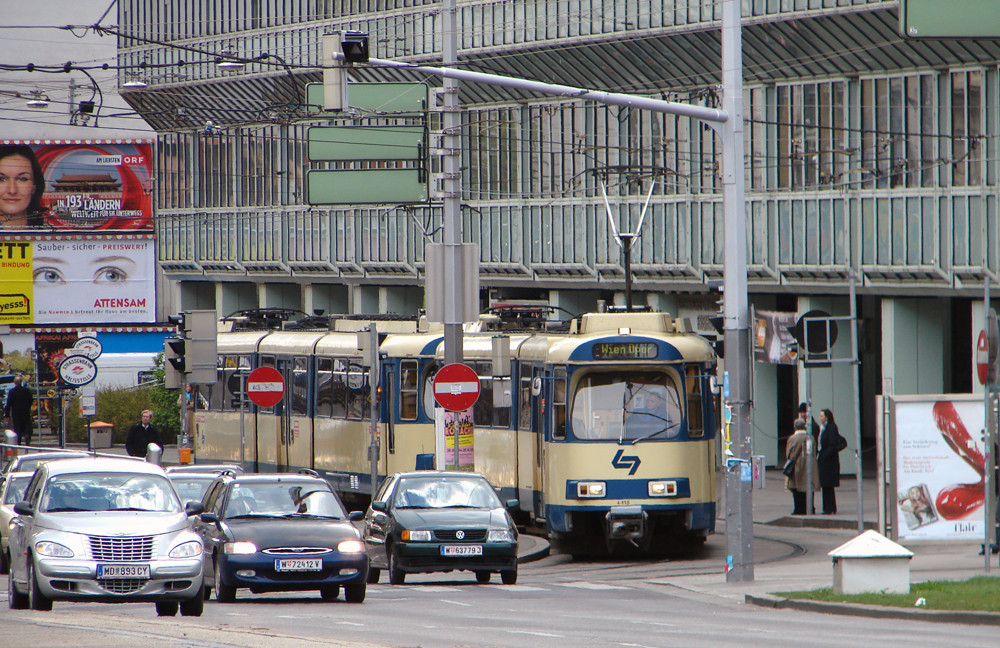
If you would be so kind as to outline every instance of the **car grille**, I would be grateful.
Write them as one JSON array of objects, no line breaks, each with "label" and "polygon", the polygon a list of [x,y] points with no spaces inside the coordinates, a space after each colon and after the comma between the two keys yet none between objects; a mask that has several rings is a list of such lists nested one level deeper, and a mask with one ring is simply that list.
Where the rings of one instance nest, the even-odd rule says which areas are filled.
[{"label": "car grille", "polygon": [[461,531],[464,533],[464,537],[460,539],[456,536],[459,530],[435,530],[434,535],[436,540],[450,542],[484,542],[487,536],[487,529],[466,529]]},{"label": "car grille", "polygon": [[148,561],[152,559],[153,553],[153,537],[111,537],[91,536],[89,540],[92,555],[95,560],[111,562]]},{"label": "car grille", "polygon": [[143,587],[148,581],[140,579],[116,579],[114,580],[102,580],[98,581],[101,587],[106,591],[116,594],[126,594],[137,591]]},{"label": "car grille", "polygon": [[332,551],[332,549],[320,547],[282,547],[278,548],[271,548],[262,550],[262,553],[274,555],[316,555],[328,553]]}]

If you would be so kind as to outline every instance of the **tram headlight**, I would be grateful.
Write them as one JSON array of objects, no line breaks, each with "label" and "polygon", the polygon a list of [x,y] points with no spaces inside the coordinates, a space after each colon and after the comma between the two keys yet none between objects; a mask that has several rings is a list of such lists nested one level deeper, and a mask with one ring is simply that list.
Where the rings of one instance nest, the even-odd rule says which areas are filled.
[{"label": "tram headlight", "polygon": [[670,480],[661,480],[657,481],[650,481],[647,485],[648,497],[674,497],[677,493],[677,486],[676,481]]},{"label": "tram headlight", "polygon": [[602,481],[588,481],[586,482],[578,482],[577,487],[577,496],[580,498],[602,498],[606,496],[606,483]]},{"label": "tram headlight", "polygon": [[401,537],[404,541],[425,542],[432,540],[432,534],[430,530],[407,530],[409,529],[401,531]]}]

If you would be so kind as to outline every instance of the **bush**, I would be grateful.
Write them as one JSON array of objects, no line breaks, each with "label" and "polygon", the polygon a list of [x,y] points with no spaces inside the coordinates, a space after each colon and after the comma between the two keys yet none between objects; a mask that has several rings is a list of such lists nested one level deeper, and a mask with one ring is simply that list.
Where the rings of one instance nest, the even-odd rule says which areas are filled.
[{"label": "bush", "polygon": [[[116,387],[99,389],[97,393],[97,410],[93,420],[110,423],[114,426],[113,443],[117,445],[124,445],[128,431],[132,425],[140,421],[142,411],[149,409],[153,411],[153,424],[160,433],[162,441],[166,444],[175,444],[180,431],[180,422],[176,390],[169,390],[163,387],[162,353],[157,358],[157,382],[137,387],[121,388]],[[79,415],[79,397],[75,397],[70,404],[67,420],[67,440],[72,443],[88,443],[86,419]]]}]

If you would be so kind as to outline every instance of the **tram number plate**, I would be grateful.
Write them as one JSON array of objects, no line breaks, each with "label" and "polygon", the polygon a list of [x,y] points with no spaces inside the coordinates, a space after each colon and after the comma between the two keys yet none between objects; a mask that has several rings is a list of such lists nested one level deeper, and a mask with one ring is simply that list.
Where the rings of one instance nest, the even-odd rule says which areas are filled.
[{"label": "tram number plate", "polygon": [[480,545],[443,545],[441,548],[441,556],[481,556],[483,553],[483,547]]},{"label": "tram number plate", "polygon": [[97,569],[97,579],[150,579],[150,566],[147,564],[98,564]]},{"label": "tram number plate", "polygon": [[314,559],[275,559],[275,570],[279,572],[314,571],[322,571],[322,558]]}]

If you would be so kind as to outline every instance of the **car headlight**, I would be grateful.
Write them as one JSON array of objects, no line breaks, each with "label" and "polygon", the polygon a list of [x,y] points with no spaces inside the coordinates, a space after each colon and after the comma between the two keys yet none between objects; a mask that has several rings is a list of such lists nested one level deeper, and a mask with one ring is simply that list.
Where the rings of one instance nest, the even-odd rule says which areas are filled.
[{"label": "car headlight", "polygon": [[603,498],[606,494],[606,484],[602,481],[595,481],[593,482],[578,482],[577,487],[577,496],[580,498]]},{"label": "car headlight", "polygon": [[514,542],[514,533],[509,529],[489,529],[487,541],[490,542]]},{"label": "car headlight", "polygon": [[243,555],[257,553],[257,548],[254,543],[248,541],[224,542],[224,554],[230,554]]},{"label": "car headlight", "polygon": [[203,549],[201,541],[188,541],[190,542],[185,542],[173,548],[168,554],[170,558],[191,558],[201,555]]},{"label": "car headlight", "polygon": [[341,553],[363,553],[365,550],[365,544],[357,540],[347,540],[339,543],[336,550]]},{"label": "car headlight", "polygon": [[61,544],[49,541],[42,541],[35,544],[35,551],[40,555],[48,557],[53,557],[70,558],[74,556],[74,552],[69,548]]},{"label": "car headlight", "polygon": [[432,534],[430,530],[403,530],[401,534],[401,538],[406,541],[424,542],[432,540]]},{"label": "car headlight", "polygon": [[659,481],[652,481],[648,482],[647,489],[649,497],[673,497],[677,495],[677,486],[676,481],[670,480],[663,480]]}]

